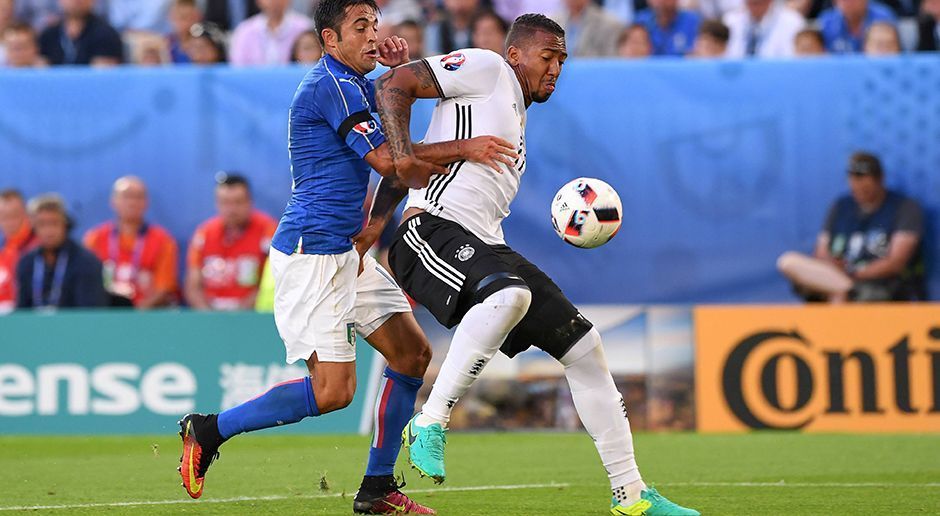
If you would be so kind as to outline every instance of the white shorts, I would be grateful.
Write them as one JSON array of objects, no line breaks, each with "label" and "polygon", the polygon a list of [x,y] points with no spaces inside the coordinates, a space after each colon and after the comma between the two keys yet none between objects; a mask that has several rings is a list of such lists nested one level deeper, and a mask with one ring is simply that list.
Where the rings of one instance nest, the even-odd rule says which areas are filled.
[{"label": "white shorts", "polygon": [[309,359],[315,351],[320,362],[350,362],[355,360],[356,333],[366,338],[383,324],[395,313],[410,312],[411,308],[401,289],[387,272],[371,256],[365,255],[363,273],[357,277],[359,258],[355,249],[338,255],[285,254],[272,247],[270,251],[270,261],[275,284],[274,312],[277,329],[286,347],[286,362]]}]

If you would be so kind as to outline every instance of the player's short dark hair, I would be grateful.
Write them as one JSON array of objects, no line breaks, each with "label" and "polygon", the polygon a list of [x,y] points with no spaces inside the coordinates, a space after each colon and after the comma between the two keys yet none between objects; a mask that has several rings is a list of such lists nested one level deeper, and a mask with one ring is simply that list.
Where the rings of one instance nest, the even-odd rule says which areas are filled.
[{"label": "player's short dark hair", "polygon": [[347,9],[359,5],[366,5],[372,8],[376,13],[381,12],[375,0],[321,0],[317,6],[314,17],[315,26],[321,45],[325,48],[325,42],[322,36],[323,30],[328,28],[335,31],[341,41],[340,27],[344,19]]},{"label": "player's short dark hair", "polygon": [[541,31],[563,38],[566,35],[564,29],[555,21],[542,14],[532,13],[528,13],[518,16],[510,27],[506,41],[506,47],[513,46],[519,46],[519,43],[531,37]]},{"label": "player's short dark hair", "polygon": [[822,33],[820,30],[813,28],[805,28],[796,33],[794,41],[801,37],[810,37],[817,41],[819,45],[823,48],[825,48],[825,41]]},{"label": "player's short dark hair", "polygon": [[721,20],[715,19],[707,19],[700,24],[699,31],[699,35],[706,35],[724,44],[728,43],[730,36],[730,30]]},{"label": "player's short dark hair", "polygon": [[216,181],[217,187],[232,187],[239,186],[244,187],[249,194],[251,194],[251,188],[250,183],[246,177],[237,173],[230,173],[222,171],[216,175]]}]

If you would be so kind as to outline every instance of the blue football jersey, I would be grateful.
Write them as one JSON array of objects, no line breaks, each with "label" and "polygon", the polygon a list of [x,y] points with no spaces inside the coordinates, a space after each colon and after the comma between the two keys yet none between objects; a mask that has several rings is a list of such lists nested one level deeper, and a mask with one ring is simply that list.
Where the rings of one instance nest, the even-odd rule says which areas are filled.
[{"label": "blue football jersey", "polygon": [[363,223],[362,207],[367,191],[371,168],[363,157],[386,141],[378,117],[374,116],[375,92],[373,82],[329,55],[325,55],[307,74],[296,91],[289,114],[289,146],[292,180],[292,194],[272,241],[272,246],[285,254],[300,252],[306,254],[340,254],[352,249],[352,237],[360,231]]}]

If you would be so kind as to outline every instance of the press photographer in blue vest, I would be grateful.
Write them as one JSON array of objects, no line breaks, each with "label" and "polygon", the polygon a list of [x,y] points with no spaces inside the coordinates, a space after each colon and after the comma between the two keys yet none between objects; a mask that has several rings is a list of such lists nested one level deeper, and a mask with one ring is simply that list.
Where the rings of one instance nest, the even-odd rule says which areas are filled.
[{"label": "press photographer in blue vest", "polygon": [[913,301],[927,298],[922,242],[924,230],[924,214],[919,204],[912,199],[885,187],[883,167],[877,156],[864,152],[856,152],[850,157],[847,171],[850,194],[837,199],[830,209],[824,226],[818,237],[813,258],[793,251],[787,252],[778,259],[778,269],[793,282],[796,292],[807,301],[845,302],[850,301]]}]

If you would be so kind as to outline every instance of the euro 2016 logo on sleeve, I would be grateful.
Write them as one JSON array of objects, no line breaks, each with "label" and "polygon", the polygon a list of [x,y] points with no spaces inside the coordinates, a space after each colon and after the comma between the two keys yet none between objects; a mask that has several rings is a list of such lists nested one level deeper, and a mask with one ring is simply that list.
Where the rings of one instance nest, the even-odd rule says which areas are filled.
[{"label": "euro 2016 logo on sleeve", "polygon": [[449,71],[455,71],[459,69],[466,61],[466,57],[462,53],[456,52],[445,56],[441,59],[441,63],[444,68]]},{"label": "euro 2016 logo on sleeve", "polygon": [[359,123],[353,126],[352,130],[357,133],[366,136],[375,132],[377,128],[377,123],[373,120],[368,120]]}]

